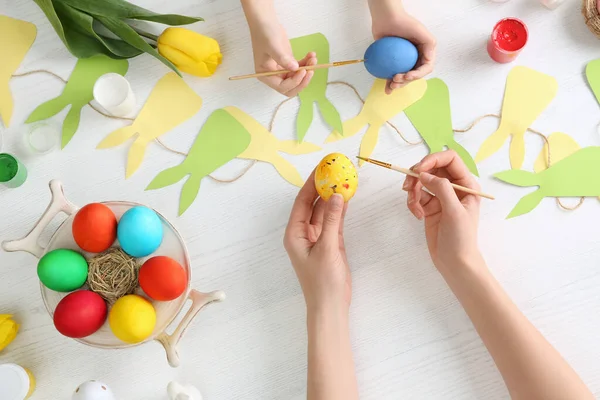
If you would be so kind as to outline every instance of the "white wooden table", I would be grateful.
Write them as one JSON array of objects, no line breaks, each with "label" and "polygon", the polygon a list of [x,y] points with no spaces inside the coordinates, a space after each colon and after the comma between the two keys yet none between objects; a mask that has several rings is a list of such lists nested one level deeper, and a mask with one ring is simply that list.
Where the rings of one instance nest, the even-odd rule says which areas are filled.
[{"label": "white wooden table", "polygon": [[[63,84],[43,74],[11,80],[16,103],[13,126],[4,132],[4,150],[20,155],[31,174],[25,185],[17,190],[0,189],[0,240],[23,236],[44,210],[49,200],[48,182],[55,177],[63,181],[68,197],[78,205],[105,200],[133,200],[158,209],[174,222],[186,239],[193,261],[193,287],[203,291],[222,289],[228,294],[227,301],[202,311],[181,342],[182,367],[171,369],[160,346],[154,342],[126,350],[109,351],[86,347],[58,334],[42,304],[35,270],[36,260],[28,254],[0,253],[0,313],[13,312],[22,325],[18,338],[0,357],[0,362],[15,362],[32,369],[39,383],[33,399],[67,399],[78,383],[97,378],[110,385],[120,400],[166,399],[166,384],[173,379],[198,385],[206,399],[300,399],[305,397],[306,351],[305,309],[301,292],[282,245],[282,236],[296,189],[281,179],[270,165],[260,163],[234,184],[218,184],[205,178],[198,199],[183,217],[176,218],[180,185],[147,193],[143,189],[158,172],[182,159],[152,144],[141,168],[130,180],[123,179],[127,146],[98,152],[94,147],[109,132],[123,125],[84,108],[80,130],[65,150],[44,156],[29,156],[21,150],[22,123],[35,106],[59,94]],[[400,175],[371,166],[360,171],[360,187],[348,215],[346,237],[353,278],[352,335],[361,399],[501,399],[509,396],[498,372],[467,317],[429,260],[422,225],[407,212]],[[480,165],[482,187],[499,199],[482,203],[480,242],[491,269],[522,310],[571,363],[596,395],[600,395],[600,234],[596,224],[600,219],[600,202],[590,198],[575,212],[560,211],[552,199],[547,199],[529,215],[506,221],[505,216],[526,191],[491,180],[491,174],[509,168],[507,146]],[[488,58],[484,45],[497,19],[516,15],[528,24],[531,40],[514,65],[525,65],[554,76],[559,82],[559,94],[533,126],[547,134],[560,130],[573,136],[582,146],[599,145],[600,110],[582,75],[587,62],[600,56],[600,42],[585,28],[578,1],[571,0],[552,13],[533,0],[515,0],[501,5],[480,0],[458,0],[451,2],[405,0],[406,8],[425,23],[439,39],[436,75],[450,87],[454,126],[462,129],[480,115],[500,112],[506,76],[512,65],[497,65]],[[229,82],[226,77],[249,72],[253,67],[248,31],[238,0],[138,0],[138,4],[157,11],[203,16],[207,21],[191,27],[220,41],[225,61],[212,79],[184,77],[205,102],[199,114],[162,138],[169,146],[188,150],[205,118],[215,109],[234,104],[266,125],[281,96],[254,80]],[[331,60],[358,59],[371,40],[370,19],[365,0],[277,0],[279,15],[291,38],[322,31],[331,43]],[[36,23],[39,35],[19,70],[47,69],[67,78],[75,62],[33,1],[0,0],[0,13]],[[390,128],[383,128],[374,157],[410,166],[427,153],[425,145],[408,146]],[[168,69],[146,55],[131,60],[128,77],[138,98],[144,101],[154,84]],[[360,135],[324,147],[323,152],[290,158],[305,177],[322,157],[333,150],[356,155]],[[329,79],[349,81],[365,96],[373,80],[361,65],[331,70]],[[349,88],[331,87],[327,92],[345,120],[357,114],[361,105]],[[498,123],[490,118],[458,139],[473,155]],[[293,138],[297,100],[283,106],[273,132],[281,138]],[[318,116],[305,139],[321,145],[329,131]],[[541,140],[528,134],[526,169],[540,152]],[[247,164],[237,159],[215,173],[220,177],[232,177]],[[419,137],[403,115],[394,120],[413,139]]]}]

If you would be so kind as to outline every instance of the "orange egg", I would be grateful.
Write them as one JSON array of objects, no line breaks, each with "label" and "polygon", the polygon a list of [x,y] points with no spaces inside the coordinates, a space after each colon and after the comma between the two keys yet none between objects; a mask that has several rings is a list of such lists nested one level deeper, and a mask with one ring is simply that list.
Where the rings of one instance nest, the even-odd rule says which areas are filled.
[{"label": "orange egg", "polygon": [[94,203],[85,206],[77,213],[74,219],[72,229],[73,236],[75,241],[80,248],[85,251],[95,253],[99,253],[109,249],[116,239],[117,233],[117,220],[112,210],[104,204]]},{"label": "orange egg", "polygon": [[171,258],[164,256],[157,256],[149,259],[141,266],[139,273],[139,283],[144,292],[151,298],[158,301],[168,301],[173,300],[180,296],[185,290],[187,286],[187,274],[181,265],[176,261]]}]

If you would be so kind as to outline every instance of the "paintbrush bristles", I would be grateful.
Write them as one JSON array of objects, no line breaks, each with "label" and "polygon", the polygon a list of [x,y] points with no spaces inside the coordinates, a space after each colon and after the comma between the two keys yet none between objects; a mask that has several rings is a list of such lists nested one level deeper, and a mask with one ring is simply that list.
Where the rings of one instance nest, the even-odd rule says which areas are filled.
[{"label": "paintbrush bristles", "polygon": [[352,64],[361,63],[365,61],[365,59],[360,59],[356,60],[352,60],[344,61],[333,62],[333,66],[337,67],[338,66],[350,65]]},{"label": "paintbrush bristles", "polygon": [[357,158],[363,161],[377,165],[381,166],[385,168],[392,169],[392,164],[372,159],[359,156],[357,156]]}]

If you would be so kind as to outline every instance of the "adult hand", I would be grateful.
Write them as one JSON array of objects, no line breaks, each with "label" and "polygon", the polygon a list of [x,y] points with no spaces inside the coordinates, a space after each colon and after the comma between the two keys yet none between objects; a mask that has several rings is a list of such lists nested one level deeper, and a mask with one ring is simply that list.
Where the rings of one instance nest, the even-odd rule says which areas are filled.
[{"label": "adult hand", "polygon": [[351,277],[345,250],[343,233],[344,223],[347,206],[341,194],[334,194],[327,202],[318,197],[314,182],[314,171],[296,197],[285,234],[284,244],[302,288],[309,312],[325,308],[348,311],[351,299]]},{"label": "adult hand", "polygon": [[394,36],[403,38],[412,42],[418,48],[419,56],[415,69],[403,74],[396,74],[393,79],[389,81],[386,90],[388,94],[393,90],[403,86],[415,80],[420,79],[431,73],[433,70],[436,54],[436,39],[423,24],[406,12],[398,1],[391,2],[388,0],[370,0],[372,19],[372,32],[375,40],[388,36]]},{"label": "adult hand", "polygon": [[[407,206],[417,219],[425,219],[426,238],[432,259],[438,269],[445,270],[471,264],[480,257],[477,239],[479,217],[480,197],[462,192],[456,192],[450,184],[451,182],[476,190],[481,190],[479,185],[462,160],[453,149],[428,155],[411,169],[420,174],[419,179],[407,176],[402,189],[408,192]],[[423,187],[427,188],[433,195],[423,191]]]}]

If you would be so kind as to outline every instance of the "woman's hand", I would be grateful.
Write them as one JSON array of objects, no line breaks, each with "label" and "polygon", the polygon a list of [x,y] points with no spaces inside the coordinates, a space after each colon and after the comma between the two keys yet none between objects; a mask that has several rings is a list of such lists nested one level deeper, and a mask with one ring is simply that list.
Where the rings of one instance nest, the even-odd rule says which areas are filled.
[{"label": "woman's hand", "polygon": [[[426,238],[432,259],[437,268],[445,271],[465,265],[472,265],[481,258],[478,247],[477,236],[479,217],[480,197],[462,192],[456,192],[450,184],[451,182],[476,190],[480,190],[480,186],[469,171],[460,157],[452,150],[427,155],[420,163],[414,166],[412,170],[420,174],[420,178],[407,177],[404,184],[403,189],[408,192],[408,209],[419,219],[425,219]],[[422,190],[423,186],[436,196],[434,196]]]},{"label": "woman's hand", "polygon": [[419,52],[419,57],[415,69],[404,74],[398,74],[390,81],[385,91],[389,94],[394,89],[401,87],[413,81],[424,77],[433,71],[436,53],[436,42],[435,38],[422,23],[407,13],[403,8],[400,1],[394,0],[369,0],[372,17],[372,32],[375,40],[388,36],[394,36],[403,38],[412,42],[417,48]]},{"label": "woman's hand", "polygon": [[242,2],[250,30],[254,55],[255,67],[256,72],[273,71],[287,69],[296,72],[258,78],[263,82],[280,93],[289,97],[294,97],[310,83],[315,71],[298,70],[299,66],[317,65],[316,53],[312,52],[308,53],[302,60],[298,61],[294,58],[291,46],[284,28],[278,21],[272,0],[247,0]]},{"label": "woman's hand", "polygon": [[348,312],[351,299],[351,278],[345,250],[343,233],[344,221],[347,207],[342,196],[336,193],[326,202],[318,196],[314,182],[314,170],[296,198],[285,234],[284,245],[292,263],[302,288],[309,313],[313,311],[318,312],[323,309]]}]

